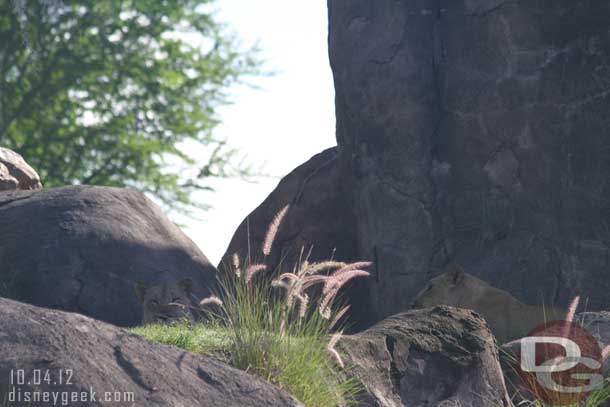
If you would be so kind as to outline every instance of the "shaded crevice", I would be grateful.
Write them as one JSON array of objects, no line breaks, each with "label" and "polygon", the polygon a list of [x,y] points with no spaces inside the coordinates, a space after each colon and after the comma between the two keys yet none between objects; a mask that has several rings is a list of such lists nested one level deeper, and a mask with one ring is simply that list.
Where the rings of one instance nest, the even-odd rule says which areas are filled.
[{"label": "shaded crevice", "polygon": [[553,306],[557,307],[559,304],[561,292],[565,290],[563,289],[564,285],[560,257],[561,255],[559,251],[555,246],[553,249],[555,256],[557,256],[556,261],[557,265],[553,269],[555,273],[556,279],[556,286],[555,291],[553,297]]},{"label": "shaded crevice", "polygon": [[[0,201],[0,207],[10,205],[10,204],[18,201],[30,199],[31,195],[26,195],[28,196],[15,197],[11,199],[5,200]],[[1,190],[0,192],[1,194]]]},{"label": "shaded crevice", "polygon": [[373,245],[373,259],[374,269],[376,281],[378,283],[380,283],[382,278],[379,265],[379,258],[377,245]]},{"label": "shaded crevice", "polygon": [[302,180],[300,187],[291,202],[294,205],[298,205],[300,202],[303,195],[305,189],[309,181],[313,178],[322,170],[337,160],[338,153],[334,150],[333,155],[330,159],[326,161],[316,168]]},{"label": "shaded crevice", "polygon": [[390,358],[390,366],[389,373],[392,385],[393,391],[396,396],[400,397],[401,391],[400,392],[401,386],[400,382],[403,376],[398,369],[396,364],[394,355],[394,351],[396,340],[393,336],[386,336],[385,341],[386,349]]},{"label": "shaded crevice", "polygon": [[213,378],[210,374],[205,371],[200,367],[198,367],[196,371],[199,378],[208,384],[213,387],[223,387],[223,383]]},{"label": "shaded crevice", "polygon": [[390,189],[402,196],[408,199],[416,202],[421,205],[423,209],[427,212],[429,212],[431,207],[431,203],[426,203],[424,200],[409,193],[396,186],[395,184],[384,179],[380,176],[376,174],[373,174],[379,181],[382,185],[386,186]]},{"label": "shaded crevice", "polygon": [[503,8],[509,5],[515,4],[519,4],[518,3],[517,1],[505,1],[497,5],[481,11],[475,12],[465,13],[466,16],[473,17],[486,18],[495,13],[499,11]]},{"label": "shaded crevice", "polygon": [[120,346],[116,345],[114,348],[114,356],[118,366],[122,368],[125,373],[130,377],[132,381],[140,387],[150,392],[154,391],[154,389],[146,383],[142,377],[141,373],[137,367],[130,361],[124,355]]},{"label": "shaded crevice", "polygon": [[407,34],[406,26],[403,25],[401,33],[400,38],[392,48],[388,56],[382,59],[376,58],[371,59],[371,63],[378,65],[384,65],[391,64],[394,60],[402,48],[402,45],[406,42],[406,38]]}]

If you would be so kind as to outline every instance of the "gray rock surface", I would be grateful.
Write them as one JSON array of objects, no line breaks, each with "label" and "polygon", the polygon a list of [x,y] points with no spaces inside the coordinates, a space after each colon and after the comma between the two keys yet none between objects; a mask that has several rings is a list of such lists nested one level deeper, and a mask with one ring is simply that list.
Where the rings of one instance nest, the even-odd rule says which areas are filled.
[{"label": "gray rock surface", "polygon": [[[348,240],[329,243],[331,232],[313,243],[321,253],[340,245],[347,260],[374,260],[377,275],[367,280],[358,300],[371,303],[352,315],[366,325],[405,309],[426,283],[452,261],[463,265],[466,271],[510,293],[525,303],[564,306],[577,294],[587,298],[590,310],[609,309],[610,207],[610,54],[610,2],[592,0],[494,1],[471,0],[409,1],[329,0],[329,54],[335,82],[338,156],[334,165],[340,176],[317,179],[327,185],[317,193],[331,194],[325,200],[336,200],[339,189],[344,207],[328,206],[319,224],[330,218],[340,220]],[[296,205],[304,217],[318,223],[319,208],[308,216],[308,205]],[[291,240],[312,237],[292,230]],[[277,189],[286,187],[287,179]]]},{"label": "gray rock surface", "polygon": [[[78,314],[40,308],[5,299],[0,299],[0,401],[4,401],[14,391],[22,395],[31,391],[65,394],[95,391],[96,401],[60,403],[54,405],[91,406],[189,406],[224,407],[297,407],[302,405],[277,388],[263,381],[208,357],[189,353],[175,347],[155,343],[116,327]],[[115,397],[116,391],[120,393],[120,402],[105,403],[106,392],[111,392],[111,397]],[[9,401],[7,406],[28,405],[33,407],[53,405],[49,403],[13,403]],[[18,370],[23,370],[27,385],[16,385]],[[48,372],[49,384],[44,380]],[[40,378],[36,378],[36,371],[40,372]],[[11,371],[15,385],[11,384]]]},{"label": "gray rock surface", "polygon": [[472,311],[443,306],[411,311],[393,316],[356,335],[344,337],[339,343],[339,349],[352,373],[362,380],[368,391],[358,405],[364,407],[438,407],[444,406],[485,407],[512,406],[507,394],[493,338],[483,319]]},{"label": "gray rock surface", "polygon": [[262,255],[261,249],[267,229],[276,214],[286,205],[291,206],[281,225],[274,243],[274,249],[266,262],[277,264],[283,258],[289,265],[297,261],[303,248],[307,251],[313,247],[312,258],[327,259],[334,255],[339,258],[350,258],[356,255],[355,248],[356,242],[353,230],[346,229],[346,225],[355,224],[349,201],[349,186],[343,184],[345,169],[339,167],[337,148],[330,148],[318,154],[283,178],[275,190],[239,226],[231,241],[221,264],[231,265],[231,258],[235,252],[243,259],[248,257],[248,247],[253,261],[258,261]]},{"label": "gray rock surface", "polygon": [[35,170],[30,166],[26,162],[21,155],[7,148],[0,147],[0,191],[7,190],[24,189],[22,190],[39,189],[43,187],[39,176]]},{"label": "gray rock surface", "polygon": [[141,323],[142,310],[134,289],[135,282],[178,281],[189,277],[193,283],[193,293],[200,298],[207,296],[215,282],[216,271],[196,245],[173,223],[164,215],[160,208],[141,193],[126,189],[84,186],[75,186],[37,191],[15,191],[0,194],[0,295],[35,305],[77,312],[117,325],[132,326]]},{"label": "gray rock surface", "polygon": [[610,121],[607,114],[610,110],[610,2],[558,0],[536,2],[460,0],[423,1],[329,1],[330,30],[329,43],[336,93],[337,135],[341,159],[348,161],[355,180],[352,197],[359,226],[360,257],[370,257],[375,250],[382,280],[370,287],[378,318],[401,310],[417,291],[450,260],[463,264],[466,270],[511,293],[526,303],[564,305],[577,294],[588,298],[591,310],[608,309],[608,257],[610,253]]},{"label": "gray rock surface", "polygon": [[[321,261],[331,259],[348,261],[367,260],[359,258],[358,241],[358,221],[355,217],[351,199],[349,170],[339,158],[337,148],[330,148],[316,155],[283,178],[275,189],[238,227],[218,267],[222,270],[231,266],[233,254],[237,253],[242,260],[248,258],[249,252],[252,262],[262,261],[261,248],[269,225],[275,216],[284,206],[289,204],[290,208],[281,225],[275,240],[271,254],[264,261],[275,268],[280,263],[283,270],[292,271],[294,264],[298,262],[302,252],[306,254],[311,250],[310,261]],[[345,290],[352,306],[350,314],[356,316],[350,320],[356,328],[366,327],[359,317],[369,314],[370,304],[367,296],[365,279],[359,278],[348,283]]]}]

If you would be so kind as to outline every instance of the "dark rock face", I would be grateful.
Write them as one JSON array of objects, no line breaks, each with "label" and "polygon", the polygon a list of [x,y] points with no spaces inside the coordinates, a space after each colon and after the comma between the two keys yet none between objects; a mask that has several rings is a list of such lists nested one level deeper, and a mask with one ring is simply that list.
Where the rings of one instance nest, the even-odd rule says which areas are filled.
[{"label": "dark rock face", "polygon": [[0,147],[0,191],[5,190],[13,190],[18,189],[29,190],[42,188],[42,184],[39,176],[35,170],[24,160],[22,156],[11,150],[6,148]]},{"label": "dark rock face", "polygon": [[163,214],[160,208],[140,193],[126,189],[79,186],[35,191],[15,191],[0,194],[0,292],[2,296],[40,306],[78,312],[116,325],[131,326],[139,324],[142,318],[142,310],[134,290],[135,281],[151,282],[164,281],[174,282],[189,277],[193,283],[193,293],[199,297],[207,296],[215,281],[215,269],[191,240]]},{"label": "dark rock face", "polygon": [[[310,261],[322,261],[332,259],[348,262],[373,259],[360,257],[358,245],[359,222],[354,213],[351,191],[352,186],[349,169],[339,157],[336,148],[330,148],[316,155],[283,178],[275,189],[240,225],[234,235],[218,267],[221,271],[231,265],[233,254],[237,253],[242,260],[248,258],[249,250],[252,263],[261,261],[261,250],[267,229],[276,214],[286,205],[291,206],[282,223],[275,240],[271,254],[264,261],[273,269],[280,264],[283,271],[291,271],[294,265],[311,250]],[[350,316],[350,325],[356,329],[363,329],[369,324],[372,306],[368,292],[368,279],[377,279],[374,269],[371,277],[352,280],[346,285],[344,292],[351,305]]]},{"label": "dark rock face", "polygon": [[610,205],[610,139],[606,136],[610,130],[610,33],[607,22],[610,17],[610,6],[607,2],[558,0],[537,2],[479,1],[329,1],[330,31],[330,56],[336,87],[337,135],[341,159],[348,161],[355,181],[352,194],[361,230],[359,237],[361,257],[368,257],[376,249],[382,281],[370,286],[379,317],[401,310],[428,278],[451,260],[463,264],[466,270],[530,303],[565,304],[576,294],[587,296],[593,309],[607,308],[609,239]]},{"label": "dark rock face", "polygon": [[[40,308],[0,298],[0,400],[9,399],[8,407],[12,405],[9,393],[13,391],[22,395],[29,391],[70,393],[75,392],[95,393],[96,399],[68,403],[55,405],[122,406],[184,406],[235,407],[239,406],[264,407],[302,406],[287,394],[257,378],[207,357],[186,352],[174,347],[155,343],[111,325],[76,314]],[[120,393],[120,402],[107,403],[102,401],[107,392]],[[26,384],[30,380],[30,385],[17,386],[17,370],[24,370]],[[17,402],[13,405],[49,406],[49,403],[29,403]],[[50,384],[43,380],[48,371]],[[37,369],[41,377],[35,378]]]},{"label": "dark rock face", "polygon": [[[610,241],[610,96],[610,3],[592,0],[494,1],[469,0],[411,1],[329,0],[329,53],[335,81],[338,155],[333,166],[337,176],[311,175],[324,188],[304,190],[303,198],[342,203],[312,210],[305,204],[294,205],[301,219],[311,219],[320,233],[302,233],[296,228],[290,229],[291,240],[306,240],[324,254],[341,245],[342,260],[374,260],[376,276],[365,281],[355,300],[366,303],[351,315],[366,326],[407,308],[417,293],[451,261],[463,265],[466,271],[515,296],[524,303],[564,307],[576,294],[588,298],[589,310],[608,309]],[[316,157],[282,181],[270,198],[250,216],[250,234],[263,233],[276,207],[270,204],[305,178],[301,171],[320,161]],[[333,219],[332,233],[324,223]],[[266,222],[259,233],[259,216]],[[243,236],[243,225],[236,234]]]},{"label": "dark rock face", "polygon": [[415,310],[393,316],[356,335],[345,337],[338,344],[347,364],[353,366],[353,373],[366,385],[367,393],[358,405],[364,407],[416,407],[449,406],[482,407],[513,406],[508,398],[492,336],[481,317],[471,311],[443,306],[429,309]]},{"label": "dark rock face", "polygon": [[[267,229],[274,217],[285,205],[289,204],[290,208],[282,223],[275,240],[272,253],[264,261],[273,268],[281,262],[283,270],[290,272],[301,256],[302,250],[305,256],[311,249],[310,261],[322,261],[332,258],[343,261],[368,260],[359,258],[358,243],[358,222],[353,212],[350,190],[350,179],[348,169],[339,159],[336,147],[318,154],[283,178],[275,190],[238,227],[218,268],[222,270],[231,265],[233,254],[237,253],[242,260],[248,258],[249,249],[251,262],[261,261],[261,250]],[[351,300],[352,311],[356,316],[367,315],[370,309],[370,303],[367,296],[365,279],[356,279],[347,285],[346,289]],[[357,327],[365,327],[357,317],[352,320]]]},{"label": "dark rock face", "polygon": [[232,255],[236,253],[243,259],[248,257],[248,242],[250,242],[250,257],[256,262],[262,256],[261,249],[267,229],[276,214],[287,204],[291,206],[279,230],[274,243],[275,249],[267,260],[270,264],[278,264],[283,254],[286,262],[292,264],[299,259],[302,247],[307,252],[313,245],[312,258],[329,259],[335,249],[335,257],[350,258],[356,255],[356,234],[354,228],[356,223],[353,217],[349,200],[349,186],[342,184],[346,170],[340,167],[336,148],[331,148],[317,155],[282,179],[278,186],[271,194],[239,227],[232,239],[221,264],[230,264]]}]

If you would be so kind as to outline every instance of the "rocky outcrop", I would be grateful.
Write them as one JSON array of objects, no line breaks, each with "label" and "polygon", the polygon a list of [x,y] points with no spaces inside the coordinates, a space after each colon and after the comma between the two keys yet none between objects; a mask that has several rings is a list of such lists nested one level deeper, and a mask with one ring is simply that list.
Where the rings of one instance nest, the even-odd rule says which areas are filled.
[{"label": "rocky outcrop", "polygon": [[[287,394],[259,379],[225,365],[208,357],[189,353],[174,347],[155,343],[111,325],[76,314],[44,309],[0,298],[0,401],[8,400],[8,405],[47,406],[51,403],[23,402],[25,395],[31,392],[47,392],[58,395],[60,401],[54,405],[121,406],[145,406],[276,407],[303,406]],[[62,404],[62,397],[70,397],[74,393],[78,393],[78,399]],[[104,402],[108,394],[112,403]],[[15,402],[17,396],[21,396],[21,402]],[[20,386],[21,377],[25,384]]]},{"label": "rocky outcrop", "polygon": [[351,195],[359,224],[359,245],[362,258],[376,252],[382,280],[370,286],[379,317],[398,311],[444,264],[454,260],[479,277],[529,303],[564,305],[576,295],[587,296],[593,310],[609,307],[607,265],[610,244],[608,223],[610,211],[610,139],[606,136],[610,130],[610,33],[606,24],[610,16],[610,5],[604,2],[563,0],[542,2],[451,0],[432,1],[329,1],[330,30],[329,43],[336,92],[337,136],[341,158],[349,163],[355,182]]},{"label": "rocky outcrop", "polygon": [[[256,262],[260,260],[262,246],[267,229],[276,214],[287,204],[290,208],[282,223],[275,240],[271,254],[265,259],[265,263],[276,267],[281,264],[284,270],[290,271],[303,255],[311,250],[310,261],[319,261],[333,259],[351,262],[359,259],[357,233],[358,221],[354,215],[350,195],[349,173],[338,157],[337,148],[330,148],[316,155],[284,177],[276,188],[238,227],[218,268],[223,269],[230,267],[233,254],[237,253],[241,259],[252,257],[251,261]],[[366,315],[370,308],[364,288],[363,278],[347,283],[346,291],[352,305],[352,313],[357,316]],[[357,327],[364,326],[357,317],[350,320]]]},{"label": "rocky outcrop", "polygon": [[471,311],[442,306],[429,309],[415,310],[393,316],[356,335],[345,337],[338,343],[346,364],[352,368],[351,372],[363,382],[367,391],[358,405],[362,407],[425,407],[448,406],[481,407],[513,406],[507,395],[493,337],[481,317]]},{"label": "rocky outcrop", "polygon": [[0,191],[5,190],[14,190],[18,189],[29,190],[42,188],[42,184],[39,176],[33,168],[29,166],[22,156],[11,150],[0,147]]},{"label": "rocky outcrop", "polygon": [[[348,260],[374,260],[377,277],[367,279],[360,298],[370,304],[353,313],[354,318],[369,324],[407,308],[415,295],[450,262],[460,263],[470,273],[510,293],[525,303],[564,306],[577,294],[588,298],[591,311],[610,308],[608,297],[607,259],[610,255],[610,132],[610,34],[607,29],[610,7],[608,2],[560,0],[543,2],[458,0],[412,1],[329,0],[329,54],[335,82],[338,154],[335,165],[341,175],[336,178],[345,192],[338,199],[335,186],[326,188],[327,200],[341,199],[345,207],[328,206],[320,221],[306,205],[296,205],[302,216],[320,225],[327,219],[340,219],[349,214],[342,228],[350,239],[330,243],[331,233],[311,242],[322,253],[341,243]],[[273,207],[252,213],[251,221],[264,211],[275,212]],[[291,230],[295,241],[307,235]],[[249,232],[258,234],[255,221]]]},{"label": "rocky outcrop", "polygon": [[0,194],[0,295],[35,305],[77,312],[117,325],[130,326],[139,324],[142,318],[142,309],[133,289],[136,281],[151,283],[162,281],[174,282],[188,277],[193,283],[193,293],[200,298],[208,295],[215,282],[215,269],[192,241],[164,215],[160,208],[140,193],[126,189],[84,186],[34,191],[15,191]]},{"label": "rocky outcrop", "polygon": [[298,260],[302,248],[306,251],[313,247],[312,258],[329,259],[334,253],[337,258],[351,258],[355,256],[355,233],[348,225],[355,225],[349,201],[349,186],[344,184],[344,169],[340,167],[336,148],[331,148],[315,156],[283,178],[277,187],[261,205],[253,211],[251,215],[241,223],[231,241],[221,264],[230,264],[232,254],[237,253],[242,259],[248,257],[248,246],[255,262],[261,251],[262,243],[269,225],[277,213],[286,205],[290,205],[290,209],[279,230],[274,243],[275,249],[266,261],[276,264],[283,258],[288,263],[293,263]]}]

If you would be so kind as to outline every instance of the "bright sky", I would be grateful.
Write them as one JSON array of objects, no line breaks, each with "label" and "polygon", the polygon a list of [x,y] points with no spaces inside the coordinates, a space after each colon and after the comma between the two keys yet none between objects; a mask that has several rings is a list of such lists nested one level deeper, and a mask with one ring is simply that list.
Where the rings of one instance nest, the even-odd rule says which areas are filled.
[{"label": "bright sky", "polygon": [[200,221],[175,217],[177,221],[185,226],[185,231],[198,245],[215,266],[225,251],[234,232],[243,219],[264,200],[275,187],[280,178],[315,154],[336,144],[335,135],[334,91],[327,50],[327,0],[290,1],[284,0],[217,0],[218,19],[229,24],[247,46],[258,41],[267,69],[277,72],[274,76],[250,80],[258,89],[244,87],[234,90],[233,104],[221,109],[222,124],[217,130],[217,135],[225,137],[231,145],[247,156],[247,161],[256,168],[265,163],[264,172],[278,177],[261,179],[255,183],[234,179],[214,182],[215,193],[202,193],[196,197],[198,201],[213,206],[210,210],[195,215]]}]

